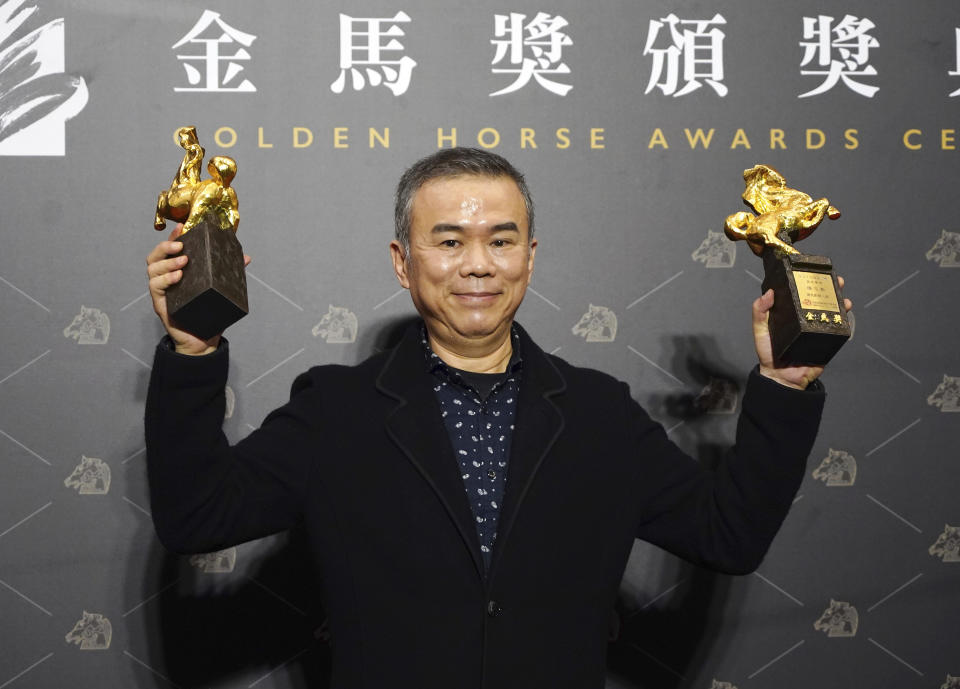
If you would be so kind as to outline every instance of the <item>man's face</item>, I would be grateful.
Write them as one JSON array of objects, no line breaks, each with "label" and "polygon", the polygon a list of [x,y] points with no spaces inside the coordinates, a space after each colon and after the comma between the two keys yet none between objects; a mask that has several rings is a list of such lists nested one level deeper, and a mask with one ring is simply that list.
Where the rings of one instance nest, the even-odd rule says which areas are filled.
[{"label": "man's face", "polygon": [[514,181],[508,177],[465,176],[430,180],[418,190],[413,201],[409,251],[405,252],[397,241],[390,243],[395,272],[401,284],[410,290],[414,304],[426,322],[431,335],[451,344],[505,336],[524,295],[533,271],[536,241],[530,241],[527,215],[523,197]]}]

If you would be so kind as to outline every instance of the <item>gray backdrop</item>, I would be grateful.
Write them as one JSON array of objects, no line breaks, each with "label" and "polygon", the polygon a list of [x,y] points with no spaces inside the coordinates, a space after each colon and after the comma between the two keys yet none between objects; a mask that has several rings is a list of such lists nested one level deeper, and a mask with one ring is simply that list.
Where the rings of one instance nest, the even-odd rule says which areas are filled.
[{"label": "gray backdrop", "polygon": [[[732,437],[742,381],[754,361],[748,317],[763,268],[746,246],[715,237],[727,215],[741,209],[742,170],[762,161],[779,168],[794,187],[832,200],[844,217],[824,225],[800,248],[832,257],[855,303],[856,333],[823,376],[829,393],[823,424],[793,511],[756,575],[716,576],[638,543],[612,625],[609,687],[952,687],[960,683],[958,440],[960,429],[959,226],[956,214],[960,15],[953,0],[778,4],[758,0],[512,3],[370,2],[244,1],[44,0],[0,0],[0,310],[3,320],[0,363],[0,687],[324,687],[327,640],[297,533],[251,543],[202,559],[165,554],[151,530],[141,417],[153,349],[162,332],[145,292],[144,257],[161,236],[150,228],[155,195],[168,184],[183,152],[170,141],[176,127],[195,123],[208,152],[237,158],[242,244],[254,260],[248,271],[251,315],[228,330],[232,351],[227,435],[239,440],[286,398],[292,377],[314,363],[356,363],[378,349],[412,308],[388,267],[392,187],[404,166],[444,144],[477,145],[477,135],[524,170],[538,205],[539,264],[518,318],[547,352],[618,375],[679,444],[708,464]],[[341,15],[384,22],[359,22],[341,77]]]}]

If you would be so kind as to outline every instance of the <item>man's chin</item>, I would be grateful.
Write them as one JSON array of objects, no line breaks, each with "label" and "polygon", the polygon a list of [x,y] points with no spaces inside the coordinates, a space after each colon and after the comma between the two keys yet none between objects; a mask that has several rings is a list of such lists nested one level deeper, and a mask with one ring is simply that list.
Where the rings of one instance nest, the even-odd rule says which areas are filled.
[{"label": "man's chin", "polygon": [[463,323],[452,323],[450,329],[457,333],[460,337],[470,340],[482,340],[493,336],[504,329],[504,326],[509,327],[510,321],[505,322],[501,320],[497,321],[489,320],[491,321],[471,321]]},{"label": "man's chin", "polygon": [[458,329],[457,333],[466,339],[475,340],[480,340],[488,338],[493,335],[498,331],[498,328],[494,326],[489,327],[479,326],[472,327],[466,327]]}]

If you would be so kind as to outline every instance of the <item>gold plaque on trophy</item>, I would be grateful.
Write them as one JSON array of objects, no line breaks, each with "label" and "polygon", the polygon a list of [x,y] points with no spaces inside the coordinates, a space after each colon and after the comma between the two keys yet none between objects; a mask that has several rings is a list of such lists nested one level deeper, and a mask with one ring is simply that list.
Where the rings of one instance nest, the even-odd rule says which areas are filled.
[{"label": "gold plaque on trophy", "polygon": [[799,301],[802,309],[824,310],[835,312],[840,312],[837,297],[831,277],[829,273],[812,272],[795,270],[793,274],[796,282]]}]

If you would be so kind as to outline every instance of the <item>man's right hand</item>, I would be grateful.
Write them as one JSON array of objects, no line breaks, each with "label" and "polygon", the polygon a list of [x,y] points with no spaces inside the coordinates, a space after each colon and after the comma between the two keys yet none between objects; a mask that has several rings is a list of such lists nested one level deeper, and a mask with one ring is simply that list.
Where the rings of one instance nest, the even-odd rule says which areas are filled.
[{"label": "man's right hand", "polygon": [[[168,288],[182,279],[182,270],[187,262],[187,256],[171,257],[182,250],[182,243],[174,240],[182,233],[183,224],[178,224],[170,234],[167,241],[160,242],[146,258],[149,289],[154,309],[172,340],[178,353],[190,355],[201,355],[211,353],[217,348],[221,335],[217,335],[205,340],[200,339],[185,331],[174,326],[168,317],[165,294]],[[245,266],[250,263],[250,256],[244,255]]]}]

